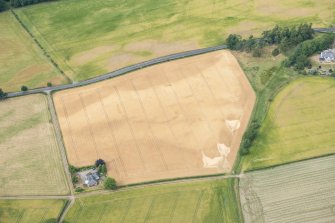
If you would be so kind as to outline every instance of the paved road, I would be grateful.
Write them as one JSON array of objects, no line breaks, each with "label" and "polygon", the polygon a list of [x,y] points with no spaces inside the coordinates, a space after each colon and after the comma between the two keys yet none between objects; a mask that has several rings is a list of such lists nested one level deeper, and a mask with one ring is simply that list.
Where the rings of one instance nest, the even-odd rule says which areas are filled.
[{"label": "paved road", "polygon": [[[22,91],[18,92],[14,92],[8,93],[8,97],[13,97],[26,95],[38,93],[49,93],[53,91],[63,90],[67,89],[86,85],[91,84],[122,75],[136,70],[157,64],[183,58],[197,55],[215,51],[224,49],[228,49],[226,45],[220,45],[220,46],[204,48],[200,49],[183,52],[169,55],[153,59],[136,64],[113,71],[94,78],[82,81],[69,84],[50,87],[39,88],[33,89],[23,92]],[[325,33],[335,33],[335,28],[314,28],[314,32]]]},{"label": "paved road", "polygon": [[48,93],[54,91],[67,89],[86,85],[91,84],[122,75],[136,70],[157,64],[169,61],[183,58],[197,55],[215,51],[224,49],[228,49],[226,45],[220,45],[222,46],[211,47],[194,50],[173,54],[157,58],[126,67],[120,69],[94,78],[70,84],[48,87],[33,89],[24,92],[20,91],[21,92],[16,92],[8,93],[8,97],[13,97],[26,95],[38,93]]},{"label": "paved road", "polygon": [[316,32],[323,33],[335,33],[335,28],[314,28],[315,33]]}]

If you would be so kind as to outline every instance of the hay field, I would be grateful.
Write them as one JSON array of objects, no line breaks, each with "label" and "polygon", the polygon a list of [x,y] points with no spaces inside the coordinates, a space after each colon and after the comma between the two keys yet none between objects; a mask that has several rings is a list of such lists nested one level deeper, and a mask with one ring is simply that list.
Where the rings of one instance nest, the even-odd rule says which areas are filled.
[{"label": "hay field", "polygon": [[65,204],[65,200],[0,200],[0,222],[3,223],[45,223],[48,219],[52,218],[56,219],[59,217],[60,213],[63,208]]},{"label": "hay field", "polygon": [[243,221],[239,212],[234,185],[238,182],[233,179],[226,180],[215,180],[185,184],[183,183],[155,186],[151,186],[140,189],[133,189],[121,192],[110,194],[97,195],[88,197],[79,197],[69,211],[65,219],[68,223],[94,222],[109,223],[130,222],[128,223],[145,222],[159,222],[163,223],[168,222],[176,223],[197,222],[229,222],[239,223]]},{"label": "hay field", "polygon": [[327,156],[329,157],[318,158],[280,166],[272,169],[250,172],[240,179],[240,197],[245,223],[255,222],[260,223],[266,222],[277,223],[285,222],[304,223],[318,223],[335,222],[335,156]]},{"label": "hay field", "polygon": [[43,54],[43,53],[35,44],[30,37],[10,12],[2,12],[0,15],[0,60],[0,87],[5,91],[19,91],[22,85],[26,85],[31,88],[36,87],[45,86],[49,80],[55,84],[65,83],[64,79],[52,65]]},{"label": "hay field", "polygon": [[126,184],[159,179],[230,172],[235,159],[242,135],[247,125],[256,96],[233,55],[228,51],[221,51],[161,64],[102,82],[87,86],[55,93],[54,98],[55,105],[64,139],[69,161],[74,166],[92,165],[96,159],[101,158],[107,161],[109,175],[115,177],[120,184]]},{"label": "hay field", "polygon": [[251,153],[243,158],[243,170],[253,169],[285,163],[328,154],[335,152],[335,145],[334,141],[335,133],[335,127],[334,104],[332,99],[335,94],[335,81],[333,78],[311,77],[299,79],[291,83],[282,90],[274,99],[271,105],[265,120],[262,124],[259,135],[251,149]]},{"label": "hay field", "polygon": [[328,27],[335,22],[334,16],[335,4],[334,0],[304,0],[300,1],[284,0],[279,1],[257,0],[253,1],[243,0],[227,0],[223,1],[213,0],[178,0],[162,1],[152,0],[140,1],[136,0],[116,1],[97,0],[93,1],[69,0],[26,7],[16,10],[20,17],[67,74],[75,80],[82,80],[131,64],[164,55],[200,47],[222,44],[229,33],[237,33],[247,36],[251,34],[257,35],[267,28],[272,27],[276,24],[291,25],[303,22],[313,23],[317,27]]},{"label": "hay field", "polygon": [[0,196],[29,195],[50,195],[67,194],[69,190],[66,179],[60,156],[60,152],[55,139],[53,126],[51,120],[47,104],[46,97],[42,95],[32,95],[0,101],[0,164],[1,168],[0,175]]}]

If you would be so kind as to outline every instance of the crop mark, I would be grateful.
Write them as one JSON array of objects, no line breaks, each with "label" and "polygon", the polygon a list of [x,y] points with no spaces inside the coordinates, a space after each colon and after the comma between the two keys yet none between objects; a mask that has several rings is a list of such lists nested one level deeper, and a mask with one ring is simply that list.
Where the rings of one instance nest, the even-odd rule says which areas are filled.
[{"label": "crop mark", "polygon": [[174,95],[176,101],[181,112],[181,113],[186,121],[190,124],[188,125],[189,129],[189,132],[191,132],[193,136],[194,142],[198,142],[197,145],[199,145],[199,141],[195,134],[192,130],[190,126],[191,126],[191,122],[187,117],[186,113],[182,105],[181,104],[180,99],[174,88],[172,84],[168,78],[165,70],[163,70],[162,73],[163,73],[166,80],[168,82],[171,89]]},{"label": "crop mark", "polygon": [[65,119],[67,124],[70,131],[70,136],[72,144],[75,154],[77,160],[79,160],[77,152],[77,144],[73,138],[73,132],[72,127],[69,121],[68,111],[67,110],[65,102],[64,104],[63,96],[61,96],[61,98],[60,102],[62,105],[65,116]]},{"label": "crop mark", "polygon": [[[105,108],[105,104],[102,99],[101,90],[97,89],[96,91],[97,91],[100,102],[105,118],[106,118],[109,129],[112,135],[113,141],[115,147],[114,147],[121,162],[122,167],[126,176],[128,175],[125,167],[124,160],[122,158],[121,154],[119,150],[119,146],[117,142],[111,120],[109,118]],[[115,165],[117,165],[116,162],[115,160]]]},{"label": "crop mark", "polygon": [[146,170],[145,162],[144,162],[141,151],[140,151],[138,143],[134,133],[133,128],[130,121],[126,108],[123,102],[120,94],[117,88],[118,87],[114,87],[114,89],[117,94],[123,110],[126,117],[127,123],[130,130],[132,136],[135,143],[138,154],[143,168]]},{"label": "crop mark", "polygon": [[[146,75],[147,82],[148,81],[150,86],[154,93],[157,101],[158,101],[159,105],[161,108],[164,114],[165,118],[166,119],[168,124],[167,123],[170,132],[175,140],[180,141],[177,139],[179,139],[173,131],[171,127],[170,121],[169,121],[166,110],[163,105],[160,98],[157,93],[156,88],[153,84],[150,78],[149,76],[149,79]],[[185,155],[186,154],[182,152],[181,154],[182,158],[184,164],[186,164],[186,169],[190,169],[190,167],[189,162],[186,162]]]},{"label": "crop mark", "polygon": [[144,222],[145,223],[147,222],[150,216],[151,212],[152,209],[156,199],[157,199],[157,196],[156,196],[152,198],[149,208],[145,217]]},{"label": "crop mark", "polygon": [[199,197],[197,201],[196,207],[193,214],[192,221],[193,222],[195,222],[196,216],[198,212],[200,205],[204,192],[204,190],[202,190]]},{"label": "crop mark", "polygon": [[94,144],[94,148],[96,152],[97,158],[97,159],[100,158],[100,155],[98,151],[96,142],[93,131],[92,132],[92,127],[90,123],[89,117],[87,111],[86,106],[82,97],[82,93],[80,93],[78,94],[81,104],[81,105],[84,111],[86,117],[86,121],[90,134],[91,137]]},{"label": "crop mark", "polygon": [[209,121],[207,116],[204,113],[201,105],[200,104],[199,100],[196,95],[195,96],[194,90],[187,79],[184,75],[182,70],[179,72],[183,78],[183,80],[189,88],[190,91],[193,97],[192,97],[195,101],[197,105],[199,108],[201,115],[204,119],[208,129],[212,134],[209,135],[216,141],[216,139],[214,137],[214,130],[210,124],[210,121]]},{"label": "crop mark", "polygon": [[138,92],[138,91],[132,81],[130,80],[132,86],[137,96],[138,100],[139,101],[143,112],[145,117],[146,122],[150,130],[151,134],[153,137],[156,145],[155,147],[156,149],[159,153],[161,159],[166,170],[168,169],[168,168],[164,155],[161,150],[157,142],[157,138],[154,134],[154,132],[150,123],[148,119],[148,117],[147,112],[146,112],[144,107],[143,102]]},{"label": "crop mark", "polygon": [[173,203],[172,206],[170,214],[170,218],[169,218],[170,220],[169,221],[170,223],[174,221],[173,220],[177,204],[180,192],[175,193],[177,194],[176,198]]},{"label": "crop mark", "polygon": [[130,209],[131,205],[133,201],[133,199],[128,199],[128,202],[127,207],[122,218],[122,219],[121,223],[123,223],[125,220]]}]

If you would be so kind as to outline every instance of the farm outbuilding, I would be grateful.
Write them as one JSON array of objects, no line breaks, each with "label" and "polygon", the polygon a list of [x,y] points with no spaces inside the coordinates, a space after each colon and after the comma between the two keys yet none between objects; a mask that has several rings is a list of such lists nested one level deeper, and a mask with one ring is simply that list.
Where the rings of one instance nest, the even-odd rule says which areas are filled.
[{"label": "farm outbuilding", "polygon": [[326,50],[322,52],[321,51],[320,57],[320,61],[331,62],[335,62],[335,50],[329,49],[327,50]]}]

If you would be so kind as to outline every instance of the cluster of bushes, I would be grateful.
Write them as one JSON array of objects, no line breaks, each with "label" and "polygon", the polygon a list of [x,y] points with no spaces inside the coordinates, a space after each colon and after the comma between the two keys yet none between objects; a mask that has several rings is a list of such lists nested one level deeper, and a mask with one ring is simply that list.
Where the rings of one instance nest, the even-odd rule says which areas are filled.
[{"label": "cluster of bushes", "polygon": [[107,174],[107,168],[104,160],[100,159],[98,159],[97,161],[96,159],[95,166],[98,170],[98,173],[102,176],[106,176]]},{"label": "cluster of bushes", "polygon": [[7,95],[6,91],[5,93],[0,87],[0,100],[6,97]]},{"label": "cluster of bushes", "polygon": [[251,147],[258,134],[258,131],[260,126],[257,121],[252,121],[249,127],[245,133],[242,141],[242,145],[240,151],[240,153],[241,155],[245,155],[249,154],[250,150]]},{"label": "cluster of bushes", "polygon": [[276,26],[272,29],[263,32],[260,38],[255,38],[252,36],[246,39],[242,39],[241,35],[230,34],[226,40],[226,43],[229,49],[243,51],[248,52],[252,52],[252,55],[256,57],[260,57],[262,53],[262,48],[269,45],[279,45],[279,49],[273,50],[272,55],[276,56],[282,51],[286,51],[297,44],[313,38],[314,34],[314,31],[311,24],[299,24],[301,25],[290,27],[282,27]]},{"label": "cluster of bushes", "polygon": [[69,170],[71,175],[72,183],[74,184],[78,183],[79,179],[78,178],[77,173],[82,171],[94,168],[96,166],[89,166],[81,167],[77,167],[70,165],[69,166]]},{"label": "cluster of bushes", "polygon": [[289,67],[294,66],[297,70],[301,70],[305,68],[306,67],[311,66],[311,64],[308,58],[310,56],[314,54],[315,53],[320,52],[323,50],[330,48],[333,43],[335,38],[335,34],[323,34],[313,39],[305,41],[299,44],[283,63],[285,66]]}]

